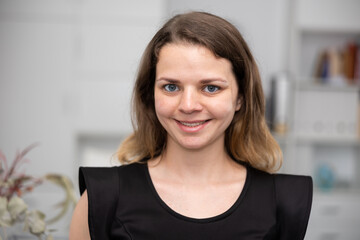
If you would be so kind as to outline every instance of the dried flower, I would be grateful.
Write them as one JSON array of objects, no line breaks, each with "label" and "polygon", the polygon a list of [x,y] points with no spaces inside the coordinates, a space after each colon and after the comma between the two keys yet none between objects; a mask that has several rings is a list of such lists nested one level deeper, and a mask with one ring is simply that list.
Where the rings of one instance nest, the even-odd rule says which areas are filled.
[{"label": "dried flower", "polygon": [[[65,192],[66,198],[56,205],[62,208],[59,213],[53,218],[47,221],[47,223],[52,223],[63,217],[71,206],[75,206],[77,200],[75,196],[74,188],[70,179],[62,175],[56,174],[48,174],[40,178],[36,178],[19,172],[19,167],[24,163],[29,161],[24,157],[28,152],[34,148],[37,144],[33,144],[26,148],[22,151],[17,153],[15,158],[9,168],[8,162],[4,154],[0,150],[0,227],[4,228],[13,226],[17,222],[24,222],[24,230],[36,236],[40,239],[44,239],[49,240],[53,239],[50,233],[47,231],[45,219],[45,214],[37,210],[29,210],[27,205],[23,199],[21,198],[23,194],[30,192],[37,186],[45,181],[49,181],[61,187]],[[1,235],[0,240],[2,240]]]}]

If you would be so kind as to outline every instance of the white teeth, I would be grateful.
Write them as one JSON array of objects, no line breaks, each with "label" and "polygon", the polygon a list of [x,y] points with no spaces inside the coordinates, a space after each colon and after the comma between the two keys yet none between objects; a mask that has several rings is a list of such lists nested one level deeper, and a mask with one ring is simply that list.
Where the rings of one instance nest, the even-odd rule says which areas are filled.
[{"label": "white teeth", "polygon": [[185,122],[179,122],[182,124],[189,127],[195,127],[200,125],[206,122],[204,121],[200,122],[189,123]]}]

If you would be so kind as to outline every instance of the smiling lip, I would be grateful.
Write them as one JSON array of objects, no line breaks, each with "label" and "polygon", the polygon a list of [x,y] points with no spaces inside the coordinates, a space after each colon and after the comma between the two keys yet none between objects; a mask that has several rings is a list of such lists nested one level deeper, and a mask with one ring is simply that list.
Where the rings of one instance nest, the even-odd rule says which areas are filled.
[{"label": "smiling lip", "polygon": [[181,129],[186,132],[195,132],[199,131],[205,127],[210,120],[206,120],[192,121],[182,121],[176,120],[177,123],[180,128]]}]

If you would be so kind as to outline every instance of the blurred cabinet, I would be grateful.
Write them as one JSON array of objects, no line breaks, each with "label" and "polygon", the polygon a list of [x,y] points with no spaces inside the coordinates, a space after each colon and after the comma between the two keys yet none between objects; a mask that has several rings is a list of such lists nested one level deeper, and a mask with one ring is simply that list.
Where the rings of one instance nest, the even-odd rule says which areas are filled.
[{"label": "blurred cabinet", "polygon": [[289,67],[292,74],[292,102],[291,117],[289,121],[290,131],[284,136],[279,135],[277,138],[283,150],[285,159],[282,171],[297,174],[312,175],[314,182],[314,202],[306,239],[332,239],[351,240],[360,239],[360,212],[357,211],[360,207],[360,123],[360,89],[359,80],[348,80],[344,77],[338,76],[323,76],[321,80],[315,73],[319,63],[319,57],[324,50],[344,47],[350,42],[360,45],[360,1],[348,0],[322,0],[318,1],[304,0],[293,1],[290,32]]},{"label": "blurred cabinet", "polygon": [[360,198],[357,194],[350,197],[341,193],[337,193],[330,196],[316,194],[314,197],[313,207],[309,224],[308,231],[306,235],[306,239],[315,240],[317,239],[322,240],[355,240],[359,239],[359,220],[360,210],[359,206]]}]

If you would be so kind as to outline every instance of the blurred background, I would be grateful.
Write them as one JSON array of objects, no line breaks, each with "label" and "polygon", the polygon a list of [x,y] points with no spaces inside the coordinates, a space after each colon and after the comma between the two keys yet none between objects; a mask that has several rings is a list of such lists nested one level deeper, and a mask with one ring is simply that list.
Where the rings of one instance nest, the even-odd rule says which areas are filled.
[{"label": "blurred background", "polygon": [[[26,155],[30,160],[20,168],[29,175],[39,176],[49,173],[58,173],[68,176],[77,188],[78,166],[110,166],[118,164],[113,156],[119,144],[132,130],[129,107],[135,75],[141,55],[151,38],[167,19],[175,14],[191,10],[209,11],[227,19],[239,29],[253,52],[259,67],[267,100],[267,116],[269,124],[284,152],[284,164],[279,172],[311,175],[314,180],[314,201],[306,239],[312,240],[323,239],[360,240],[360,110],[359,106],[360,74],[360,0],[266,0],[234,0],[230,1],[200,0],[134,0],[114,1],[72,0],[0,0],[0,149],[10,161],[14,158],[17,150],[21,150],[33,143],[40,143]],[[61,189],[44,184],[25,197],[31,207],[42,209],[50,217],[53,213],[53,204],[62,199],[64,195]],[[58,230],[53,234],[59,239],[66,239],[71,215],[70,211],[61,221],[52,226]]]}]

